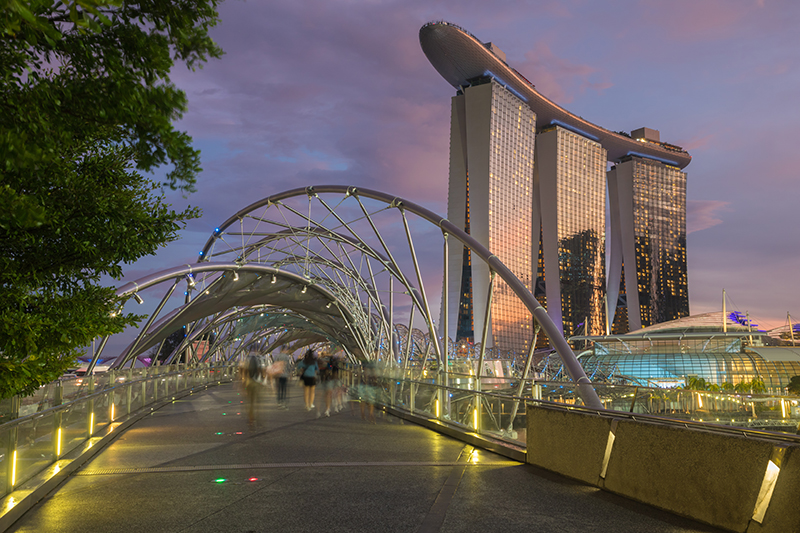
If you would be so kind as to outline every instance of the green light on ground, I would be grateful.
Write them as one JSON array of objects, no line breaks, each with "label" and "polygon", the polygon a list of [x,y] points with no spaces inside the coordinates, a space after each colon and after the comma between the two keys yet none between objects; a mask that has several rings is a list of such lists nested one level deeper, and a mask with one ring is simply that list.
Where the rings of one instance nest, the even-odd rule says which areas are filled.
[{"label": "green light on ground", "polygon": [[227,479],[223,478],[219,478],[214,480],[215,483],[223,483],[227,481]]},{"label": "green light on ground", "polygon": [[214,434],[219,435],[223,435],[223,432],[217,432]]}]

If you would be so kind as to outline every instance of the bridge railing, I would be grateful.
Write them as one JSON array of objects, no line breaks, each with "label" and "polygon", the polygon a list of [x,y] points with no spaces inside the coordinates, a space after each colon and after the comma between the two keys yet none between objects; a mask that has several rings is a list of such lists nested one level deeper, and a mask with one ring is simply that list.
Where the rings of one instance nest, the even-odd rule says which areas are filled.
[{"label": "bridge railing", "polygon": [[0,497],[6,496],[47,471],[54,475],[75,457],[112,431],[132,415],[161,402],[174,400],[176,395],[234,379],[236,367],[228,365],[172,366],[130,369],[58,381],[43,388],[30,398],[13,398],[5,404],[4,418],[8,421],[0,425]]},{"label": "bridge railing", "polygon": [[472,375],[450,373],[445,380],[436,372],[404,372],[399,369],[361,369],[352,366],[347,374],[352,397],[363,400],[374,399],[377,403],[419,417],[440,422],[459,431],[482,435],[524,449],[527,442],[526,402],[534,402],[624,418],[630,418],[658,423],[764,437],[781,433],[799,440],[794,435],[800,421],[800,398],[771,395],[735,394],[712,391],[699,391],[604,384],[593,384],[607,411],[586,408],[582,406],[573,383],[530,380],[520,383],[518,379],[497,377],[482,377],[480,382]]}]

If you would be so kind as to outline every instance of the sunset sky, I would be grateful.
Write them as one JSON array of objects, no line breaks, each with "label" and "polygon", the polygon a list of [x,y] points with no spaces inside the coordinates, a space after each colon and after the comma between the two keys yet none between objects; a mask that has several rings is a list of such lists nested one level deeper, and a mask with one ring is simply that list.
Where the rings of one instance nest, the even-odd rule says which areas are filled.
[{"label": "sunset sky", "polygon": [[[445,20],[461,26],[483,41],[492,41],[506,53],[509,62],[551,100],[590,121],[614,131],[647,127],[660,130],[661,140],[684,147],[694,158],[688,168],[688,246],[690,311],[694,314],[720,310],[722,288],[729,294],[729,309],[748,313],[763,329],[784,325],[787,311],[800,321],[798,211],[800,179],[800,3],[790,0],[658,0],[462,1],[403,0],[365,1],[228,0],[220,5],[221,23],[211,33],[227,54],[193,73],[176,66],[172,80],[188,94],[189,110],[177,126],[189,133],[202,151],[203,169],[195,192],[186,199],[175,193],[168,196],[177,207],[188,203],[203,208],[204,217],[191,223],[178,243],[125,269],[125,282],[167,267],[193,262],[215,226],[249,203],[279,191],[315,184],[359,185],[404,197],[446,215],[450,100],[455,91],[429,64],[419,45],[418,29],[429,20]],[[438,292],[428,298],[438,303]]]}]

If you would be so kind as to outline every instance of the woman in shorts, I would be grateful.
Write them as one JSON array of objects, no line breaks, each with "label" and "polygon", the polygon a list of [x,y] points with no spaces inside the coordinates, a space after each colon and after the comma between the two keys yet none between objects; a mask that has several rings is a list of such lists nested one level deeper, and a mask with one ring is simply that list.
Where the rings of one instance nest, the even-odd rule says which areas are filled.
[{"label": "woman in shorts", "polygon": [[318,370],[319,370],[316,357],[313,351],[310,348],[305,354],[304,358],[299,362],[297,366],[300,377],[304,385],[304,397],[306,410],[309,411],[314,408],[315,392]]}]

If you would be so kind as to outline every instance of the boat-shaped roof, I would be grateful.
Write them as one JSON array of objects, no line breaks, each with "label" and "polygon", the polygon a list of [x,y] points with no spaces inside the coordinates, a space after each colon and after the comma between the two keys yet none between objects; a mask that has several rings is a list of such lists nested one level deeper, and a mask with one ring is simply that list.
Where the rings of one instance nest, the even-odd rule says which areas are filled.
[{"label": "boat-shaped roof", "polygon": [[458,26],[444,21],[426,23],[420,30],[420,42],[424,53],[436,70],[456,89],[472,85],[476,79],[492,77],[527,103],[536,115],[538,130],[555,124],[597,141],[606,149],[608,160],[616,162],[627,156],[636,156],[657,160],[682,169],[691,162],[691,156],[681,148],[670,144],[643,139],[634,139],[603,128],[567,111],[539,93],[532,83],[490,50],[489,46]]}]

